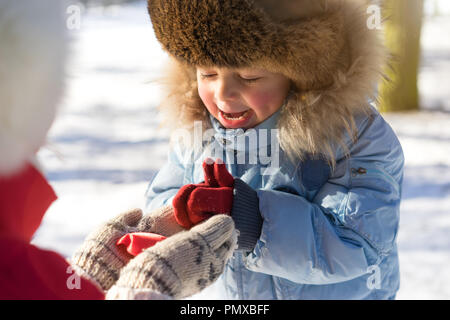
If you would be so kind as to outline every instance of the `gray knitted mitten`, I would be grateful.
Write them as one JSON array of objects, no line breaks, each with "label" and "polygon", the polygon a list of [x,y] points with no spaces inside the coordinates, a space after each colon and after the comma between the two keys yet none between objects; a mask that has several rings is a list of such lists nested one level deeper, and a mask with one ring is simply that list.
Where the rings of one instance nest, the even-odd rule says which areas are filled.
[{"label": "gray knitted mitten", "polygon": [[149,296],[152,294],[142,294],[146,291],[160,294],[177,299],[187,297],[197,293],[215,281],[222,273],[226,263],[231,256],[237,244],[237,237],[232,218],[226,215],[216,215],[195,226],[188,231],[184,231],[170,237],[145,250],[137,256],[121,271],[120,278],[107,294],[107,299],[126,299]]},{"label": "gray knitted mitten", "polygon": [[71,260],[71,264],[77,273],[93,282],[106,291],[118,280],[121,269],[129,262],[132,257],[122,248],[116,247],[116,242],[123,236],[128,233],[137,232],[151,232],[169,236],[184,229],[177,224],[173,216],[173,207],[170,205],[158,209],[154,211],[142,218],[142,210],[136,209],[128,211],[112,219],[97,229],[90,233],[80,248],[76,251]]}]

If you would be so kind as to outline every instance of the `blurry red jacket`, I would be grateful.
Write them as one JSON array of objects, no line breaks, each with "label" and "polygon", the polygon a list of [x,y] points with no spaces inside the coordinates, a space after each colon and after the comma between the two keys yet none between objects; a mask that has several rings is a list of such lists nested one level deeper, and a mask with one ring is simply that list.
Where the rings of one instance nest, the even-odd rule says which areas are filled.
[{"label": "blurry red jacket", "polygon": [[0,177],[0,299],[37,299],[41,300],[72,299],[88,300],[95,299],[104,299],[104,294],[91,283],[83,278],[77,278],[70,266],[62,256],[55,252],[41,249],[30,243],[32,236],[38,228],[47,209],[57,198],[53,190],[46,180],[36,168],[28,164],[20,173],[8,178]]}]

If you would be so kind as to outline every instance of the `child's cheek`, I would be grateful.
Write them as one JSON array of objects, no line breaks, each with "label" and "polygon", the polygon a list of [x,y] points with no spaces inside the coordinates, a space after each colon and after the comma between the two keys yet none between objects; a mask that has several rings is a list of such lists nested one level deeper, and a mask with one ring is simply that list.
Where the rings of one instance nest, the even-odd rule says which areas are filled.
[{"label": "child's cheek", "polygon": [[274,99],[273,95],[269,92],[270,93],[264,92],[257,92],[259,93],[252,94],[249,99],[250,105],[251,103],[252,108],[256,109],[260,109],[264,107],[269,104],[271,104]]},{"label": "child's cheek", "polygon": [[205,87],[203,86],[199,86],[198,91],[200,97],[202,101],[207,108],[209,110],[214,107],[213,96],[214,96],[212,92]]}]

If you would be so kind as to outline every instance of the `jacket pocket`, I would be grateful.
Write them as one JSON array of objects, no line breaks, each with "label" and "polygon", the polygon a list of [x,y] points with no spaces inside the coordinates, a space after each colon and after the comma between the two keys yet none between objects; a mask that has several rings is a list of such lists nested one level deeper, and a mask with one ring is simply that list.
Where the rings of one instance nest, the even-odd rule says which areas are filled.
[{"label": "jacket pocket", "polygon": [[374,163],[351,161],[349,169],[350,171],[350,191],[345,210],[346,216],[346,225],[365,238],[368,243],[378,252],[378,259],[387,254],[392,250],[398,231],[400,199],[401,197],[401,185],[382,166]]},{"label": "jacket pocket", "polygon": [[398,182],[383,168],[381,166],[373,165],[368,166],[367,163],[353,162],[352,160],[350,168],[350,175],[351,187],[365,187],[373,189],[384,193],[388,193],[395,197],[400,195],[400,186]]}]

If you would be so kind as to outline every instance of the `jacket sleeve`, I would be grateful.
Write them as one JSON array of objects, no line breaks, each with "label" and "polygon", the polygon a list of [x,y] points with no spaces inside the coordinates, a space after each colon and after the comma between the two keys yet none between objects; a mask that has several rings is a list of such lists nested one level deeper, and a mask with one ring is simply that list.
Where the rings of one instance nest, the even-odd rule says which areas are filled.
[{"label": "jacket sleeve", "polygon": [[168,152],[168,161],[158,172],[150,183],[145,195],[146,199],[146,211],[149,212],[166,205],[172,202],[173,198],[181,187],[186,184],[191,183],[189,179],[188,180],[187,169],[183,160],[184,155],[182,150],[177,144],[175,147],[171,147]]},{"label": "jacket sleeve", "polygon": [[350,149],[350,157],[343,158],[338,161],[336,168],[324,185],[320,187],[311,202],[301,196],[274,190],[257,190],[261,215],[264,219],[261,235],[255,248],[245,259],[246,267],[251,270],[281,277],[297,283],[312,284],[330,284],[349,280],[367,274],[369,267],[377,264],[394,248],[398,227],[404,159],[400,144],[390,126],[378,115],[367,119],[360,129],[358,140]]}]

